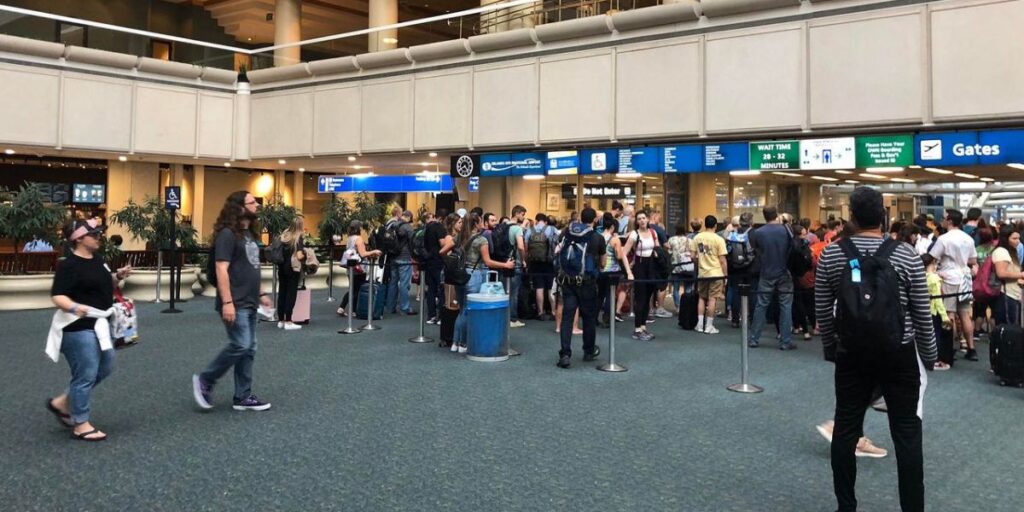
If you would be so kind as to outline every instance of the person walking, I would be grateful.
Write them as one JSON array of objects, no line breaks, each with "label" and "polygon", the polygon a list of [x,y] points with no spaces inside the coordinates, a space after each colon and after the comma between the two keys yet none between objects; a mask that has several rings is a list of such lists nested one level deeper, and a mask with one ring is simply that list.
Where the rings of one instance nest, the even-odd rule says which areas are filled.
[{"label": "person walking", "polygon": [[973,318],[973,277],[977,270],[978,255],[974,239],[962,230],[963,215],[959,210],[947,209],[942,225],[947,231],[937,238],[928,253],[938,261],[938,272],[943,281],[943,295],[956,295],[943,299],[948,313],[955,321],[959,320],[960,330],[967,344],[967,352],[964,357],[971,361],[979,361],[975,347]]},{"label": "person walking", "polygon": [[574,318],[578,310],[582,321],[584,361],[592,361],[601,353],[596,344],[596,328],[599,305],[597,299],[598,295],[597,280],[602,259],[606,257],[605,239],[593,230],[597,217],[594,208],[586,207],[580,214],[580,222],[571,224],[562,237],[556,250],[559,264],[557,280],[563,304],[560,332],[560,348],[557,366],[564,369],[569,368],[572,354],[571,344]]},{"label": "person walking", "polygon": [[211,258],[215,258],[217,296],[215,300],[215,307],[224,322],[229,342],[203,372],[192,376],[193,396],[198,406],[205,410],[213,409],[212,391],[215,384],[229,369],[233,368],[235,384],[233,410],[267,411],[271,404],[258,398],[252,391],[254,357],[257,349],[256,328],[258,323],[257,309],[259,305],[269,308],[271,304],[269,297],[261,289],[257,218],[259,204],[251,194],[245,191],[237,191],[228,196],[214,225],[215,239]]},{"label": "person walking", "polygon": [[395,216],[387,225],[387,229],[392,231],[395,235],[398,246],[393,257],[388,258],[388,263],[390,278],[388,283],[384,310],[396,315],[399,309],[405,315],[415,315],[410,302],[410,290],[413,271],[412,264],[411,244],[414,233],[412,226],[412,212],[395,207],[393,211]]},{"label": "person walking", "polygon": [[[302,278],[301,265],[305,260],[305,254],[303,240],[304,225],[302,216],[298,216],[293,221],[289,229],[280,234],[279,239],[282,249],[283,260],[278,264],[278,291],[277,298],[278,328],[286,330],[300,330],[301,326],[292,322],[292,314],[296,301],[298,289]],[[293,257],[300,262],[300,269],[296,271],[292,263]]]},{"label": "person walking", "polygon": [[894,442],[897,461],[900,507],[905,512],[924,511],[924,484],[922,438],[923,397],[927,381],[925,371],[935,364],[937,352],[924,268],[921,260],[911,246],[884,237],[881,227],[886,215],[882,194],[873,188],[860,186],[848,197],[852,224],[857,227],[855,234],[827,247],[821,254],[816,277],[815,302],[825,359],[835,363],[835,388],[836,404],[831,449],[834,488],[839,512],[856,511],[856,447],[863,434],[863,421],[875,388],[880,387],[887,406],[890,430]]},{"label": "person walking", "polygon": [[793,236],[787,227],[782,224],[776,206],[765,206],[762,211],[767,224],[756,230],[749,237],[759,263],[760,275],[756,289],[757,293],[753,324],[749,333],[748,346],[753,347],[759,346],[759,340],[766,321],[768,310],[774,295],[778,294],[779,316],[780,350],[793,350],[797,346],[791,342],[792,332],[792,312],[794,283],[788,268],[788,260],[793,243]]},{"label": "person walking", "polygon": [[100,238],[105,228],[95,219],[70,221],[64,228],[64,238],[73,252],[58,265],[51,288],[51,300],[58,309],[54,314],[47,342],[46,354],[55,362],[59,362],[59,355],[63,353],[71,372],[70,384],[65,392],[46,401],[46,407],[64,427],[69,428],[74,439],[91,442],[105,441],[108,435],[90,422],[92,391],[112,373],[115,359],[115,350],[111,339],[108,319],[112,313],[114,287],[118,281],[131,274],[131,266],[125,266],[112,273],[100,254]]},{"label": "person walking", "polygon": [[698,261],[697,278],[716,278],[714,279],[698,281],[697,285],[698,295],[698,319],[695,331],[710,334],[716,334],[720,332],[714,327],[713,323],[717,309],[717,301],[725,299],[725,280],[717,278],[724,278],[728,276],[728,268],[726,258],[727,250],[725,240],[716,233],[718,220],[714,215],[707,215],[704,221],[704,231],[700,232],[690,243],[691,253],[697,254]]}]

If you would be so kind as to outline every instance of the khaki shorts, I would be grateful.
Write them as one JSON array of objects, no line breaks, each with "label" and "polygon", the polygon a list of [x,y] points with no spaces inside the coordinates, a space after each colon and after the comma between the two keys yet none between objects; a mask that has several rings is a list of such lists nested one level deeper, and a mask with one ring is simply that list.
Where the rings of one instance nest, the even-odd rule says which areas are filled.
[{"label": "khaki shorts", "polygon": [[973,309],[973,294],[972,281],[965,279],[959,284],[949,284],[943,283],[941,289],[942,295],[959,293],[959,296],[943,298],[942,301],[947,312],[951,314],[960,311]]},{"label": "khaki shorts", "polygon": [[697,283],[698,295],[705,299],[725,299],[725,280],[714,280],[712,281],[700,281]]}]

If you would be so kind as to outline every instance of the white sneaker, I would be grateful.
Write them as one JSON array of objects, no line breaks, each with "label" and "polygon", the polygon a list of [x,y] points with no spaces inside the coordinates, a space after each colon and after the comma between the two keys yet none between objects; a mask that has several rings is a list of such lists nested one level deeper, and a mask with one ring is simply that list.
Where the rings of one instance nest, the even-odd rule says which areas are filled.
[{"label": "white sneaker", "polygon": [[694,329],[695,332],[698,332],[703,333],[704,331],[704,322],[703,322],[699,320],[698,321]]},{"label": "white sneaker", "polygon": [[708,325],[706,329],[703,332],[706,334],[718,334],[719,330],[712,325]]},{"label": "white sneaker", "polygon": [[654,316],[655,316],[659,318],[671,318],[673,315],[662,307],[660,307],[655,311]]},{"label": "white sneaker", "polygon": [[278,329],[282,329],[284,325],[284,323],[279,321],[278,323],[277,321],[277,327]]},{"label": "white sneaker", "polygon": [[514,321],[512,321],[509,326],[512,328],[518,328],[525,327],[526,324],[518,320]]},{"label": "white sneaker", "polygon": [[458,348],[457,352],[461,354],[463,354],[467,352],[468,351],[468,347],[465,345],[459,345]]},{"label": "white sneaker", "polygon": [[283,328],[284,330],[289,331],[298,330],[302,329],[302,326],[294,323],[289,322],[285,322]]},{"label": "white sneaker", "polygon": [[816,428],[820,435],[826,439],[830,444],[832,441],[833,432],[834,426],[834,420],[829,420],[825,422],[816,426]]},{"label": "white sneaker", "polygon": [[450,348],[450,352],[455,353],[459,352],[459,348],[458,344],[454,343],[453,343]]}]

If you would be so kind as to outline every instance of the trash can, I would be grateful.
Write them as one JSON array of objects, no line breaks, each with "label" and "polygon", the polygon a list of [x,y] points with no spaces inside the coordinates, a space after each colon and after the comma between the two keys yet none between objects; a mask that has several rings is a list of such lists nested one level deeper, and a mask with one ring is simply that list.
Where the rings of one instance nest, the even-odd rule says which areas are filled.
[{"label": "trash can", "polygon": [[504,361],[509,358],[506,332],[508,328],[507,311],[509,304],[507,295],[483,294],[468,294],[464,312],[467,316],[467,352],[466,357],[471,360],[493,362]]}]

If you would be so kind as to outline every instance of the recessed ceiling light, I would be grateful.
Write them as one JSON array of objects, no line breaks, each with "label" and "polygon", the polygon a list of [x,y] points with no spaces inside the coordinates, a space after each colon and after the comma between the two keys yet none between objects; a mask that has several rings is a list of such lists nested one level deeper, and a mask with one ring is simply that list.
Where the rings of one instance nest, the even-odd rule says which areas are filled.
[{"label": "recessed ceiling light", "polygon": [[787,172],[774,172],[771,174],[792,177],[802,177],[803,175],[795,173]]},{"label": "recessed ceiling light", "polygon": [[545,176],[543,175],[527,175],[522,177],[526,180],[541,180],[545,178]]},{"label": "recessed ceiling light", "polygon": [[896,177],[890,179],[893,180],[891,181],[902,183],[915,183],[915,181],[911,179]]},{"label": "recessed ceiling light", "polygon": [[849,175],[854,174],[852,171],[844,170],[836,170],[835,172],[838,174]]},{"label": "recessed ceiling light", "polygon": [[284,159],[279,159],[278,162],[278,164],[284,165],[288,162]]},{"label": "recessed ceiling light", "polygon": [[354,165],[353,168],[357,170],[362,169],[363,166],[359,165]]},{"label": "recessed ceiling light", "polygon": [[1024,164],[1020,163],[1010,163],[1006,166],[1013,168],[1021,170],[1024,170]]},{"label": "recessed ceiling light", "polygon": [[307,170],[303,167],[301,167],[297,170],[300,172],[304,172]]},{"label": "recessed ceiling light", "polygon": [[919,165],[910,165],[907,167],[914,169],[920,169],[923,167]]},{"label": "recessed ceiling light", "polygon": [[428,162],[420,162],[420,165],[426,167],[432,165]]},{"label": "recessed ceiling light", "polygon": [[859,176],[866,178],[872,179],[885,180],[889,179],[888,177],[880,175],[876,175],[867,173],[863,173]]},{"label": "recessed ceiling light", "polygon": [[224,162],[223,165],[225,167],[231,167],[232,164],[229,162]]},{"label": "recessed ceiling light", "polygon": [[833,182],[838,181],[838,179],[836,178],[824,176],[811,176],[812,178],[817,180]]},{"label": "recessed ceiling light", "polygon": [[356,156],[348,156],[347,159],[349,162],[353,162],[357,160]]},{"label": "recessed ceiling light", "polygon": [[15,154],[15,151],[12,149],[5,149],[4,153],[7,155],[11,155]]},{"label": "recessed ceiling light", "polygon": [[948,175],[953,174],[953,171],[937,168],[929,167],[925,167],[924,170],[931,173],[944,175]]},{"label": "recessed ceiling light", "polygon": [[994,182],[995,180],[993,178],[983,177],[979,179],[984,182]]},{"label": "recessed ceiling light", "polygon": [[435,158],[438,156],[438,153],[434,152],[430,152],[428,157]]},{"label": "recessed ceiling light", "polygon": [[750,170],[746,171],[730,171],[730,176],[759,176],[762,172],[755,170]]},{"label": "recessed ceiling light", "polygon": [[382,37],[382,42],[388,44],[395,44],[399,43],[397,38],[389,37],[384,37],[383,39]]},{"label": "recessed ceiling light", "polygon": [[901,172],[905,169],[902,167],[873,167],[871,168],[867,168],[866,171],[872,173],[886,173],[897,172]]},{"label": "recessed ceiling light", "polygon": [[859,181],[850,179],[847,179],[846,178],[845,183],[856,184],[860,183]]},{"label": "recessed ceiling light", "polygon": [[977,179],[978,177],[979,176],[973,174],[967,173],[955,173],[954,175],[958,177],[969,179]]},{"label": "recessed ceiling light", "polygon": [[128,160],[127,156],[121,155],[117,159],[121,162],[125,162]]}]

